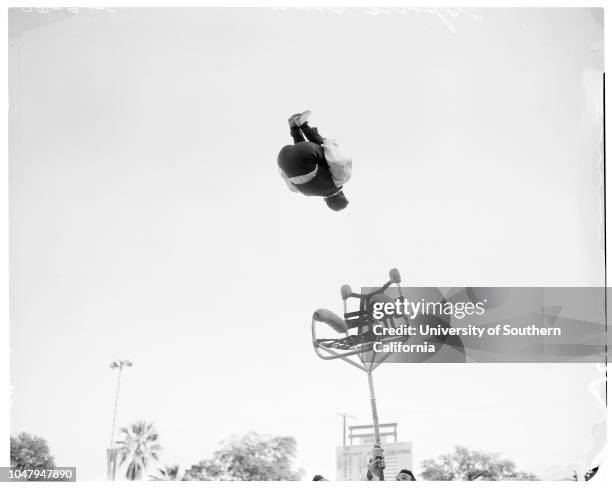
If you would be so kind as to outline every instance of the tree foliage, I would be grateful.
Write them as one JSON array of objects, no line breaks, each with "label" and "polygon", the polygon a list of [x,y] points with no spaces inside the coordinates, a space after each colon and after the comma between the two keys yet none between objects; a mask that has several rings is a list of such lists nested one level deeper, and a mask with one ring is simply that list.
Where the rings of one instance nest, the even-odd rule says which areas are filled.
[{"label": "tree foliage", "polygon": [[49,469],[55,467],[54,460],[50,453],[49,448],[45,439],[30,434],[22,431],[16,438],[10,437],[10,459],[11,467],[22,469]]},{"label": "tree foliage", "polygon": [[155,474],[150,476],[150,480],[155,481],[180,481],[179,473],[180,471],[180,467],[177,463],[173,465],[166,465],[160,468],[158,468],[158,472]]},{"label": "tree foliage", "polygon": [[275,437],[269,438],[263,437],[256,433],[251,432],[243,437],[223,442],[220,449],[213,453],[212,457],[201,461],[186,471],[183,479],[204,481],[217,480],[265,481],[300,480],[303,474],[301,470],[293,471],[291,465],[296,454],[297,444],[293,437]]},{"label": "tree foliage", "polygon": [[461,480],[467,481],[482,480],[492,481],[503,480],[537,480],[535,474],[517,471],[514,462],[503,458],[497,454],[473,451],[461,446],[455,446],[453,453],[440,455],[437,461],[431,458],[423,461],[422,466],[424,470],[421,475],[426,480],[438,480],[442,481]]},{"label": "tree foliage", "polygon": [[127,427],[122,427],[121,432],[124,436],[123,440],[119,441],[120,451],[120,466],[128,463],[125,475],[128,480],[140,480],[149,466],[151,460],[158,460],[161,447],[158,443],[158,434],[152,423],[148,423],[144,421],[139,421]]}]

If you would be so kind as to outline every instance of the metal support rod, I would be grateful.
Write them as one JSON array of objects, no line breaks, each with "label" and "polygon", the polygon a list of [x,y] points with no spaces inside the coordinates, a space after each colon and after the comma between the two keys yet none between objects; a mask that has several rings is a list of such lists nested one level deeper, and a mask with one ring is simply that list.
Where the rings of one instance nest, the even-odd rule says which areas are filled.
[{"label": "metal support rod", "polygon": [[[369,387],[371,407],[373,426],[374,427],[375,443],[377,446],[381,447],[380,433],[379,428],[379,423],[376,402],[373,380],[372,371],[367,371]],[[379,473],[379,480],[384,481],[384,470],[380,468]]]}]

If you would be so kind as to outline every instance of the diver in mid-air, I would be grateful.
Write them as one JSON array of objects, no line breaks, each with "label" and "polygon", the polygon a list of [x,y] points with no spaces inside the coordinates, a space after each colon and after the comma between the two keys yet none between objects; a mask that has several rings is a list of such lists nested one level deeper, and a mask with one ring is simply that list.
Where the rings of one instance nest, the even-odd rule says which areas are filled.
[{"label": "diver in mid-air", "polygon": [[352,171],[352,163],[351,159],[341,154],[337,142],[323,137],[319,133],[316,127],[310,127],[307,122],[311,111],[306,111],[300,114],[295,114],[288,119],[291,135],[295,144],[283,147],[278,156],[278,165],[282,176],[290,190],[308,196],[315,196],[322,197],[329,208],[336,211],[344,209],[349,203],[343,192],[343,186],[350,179]]}]

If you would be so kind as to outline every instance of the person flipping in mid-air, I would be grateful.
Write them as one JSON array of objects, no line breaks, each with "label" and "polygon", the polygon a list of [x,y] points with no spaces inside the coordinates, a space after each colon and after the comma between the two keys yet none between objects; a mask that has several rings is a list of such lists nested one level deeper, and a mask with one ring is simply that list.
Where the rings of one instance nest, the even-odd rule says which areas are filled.
[{"label": "person flipping in mid-air", "polygon": [[336,211],[344,209],[349,203],[343,192],[343,185],[350,179],[352,170],[352,160],[341,154],[336,142],[322,137],[316,128],[308,126],[309,110],[300,114],[295,114],[288,119],[291,135],[295,144],[283,147],[278,156],[278,165],[282,176],[290,190],[308,196],[315,196],[322,197],[329,208]]}]

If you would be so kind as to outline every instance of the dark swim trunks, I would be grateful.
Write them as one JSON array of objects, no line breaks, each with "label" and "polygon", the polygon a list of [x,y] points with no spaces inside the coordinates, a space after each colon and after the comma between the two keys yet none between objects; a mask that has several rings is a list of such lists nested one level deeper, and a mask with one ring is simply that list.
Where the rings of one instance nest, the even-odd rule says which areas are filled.
[{"label": "dark swim trunks", "polygon": [[323,149],[320,145],[307,141],[303,141],[292,145],[288,145],[282,148],[278,156],[278,165],[282,170],[286,176],[290,178],[298,176],[302,176],[311,173],[319,165],[327,165],[325,158]]}]

